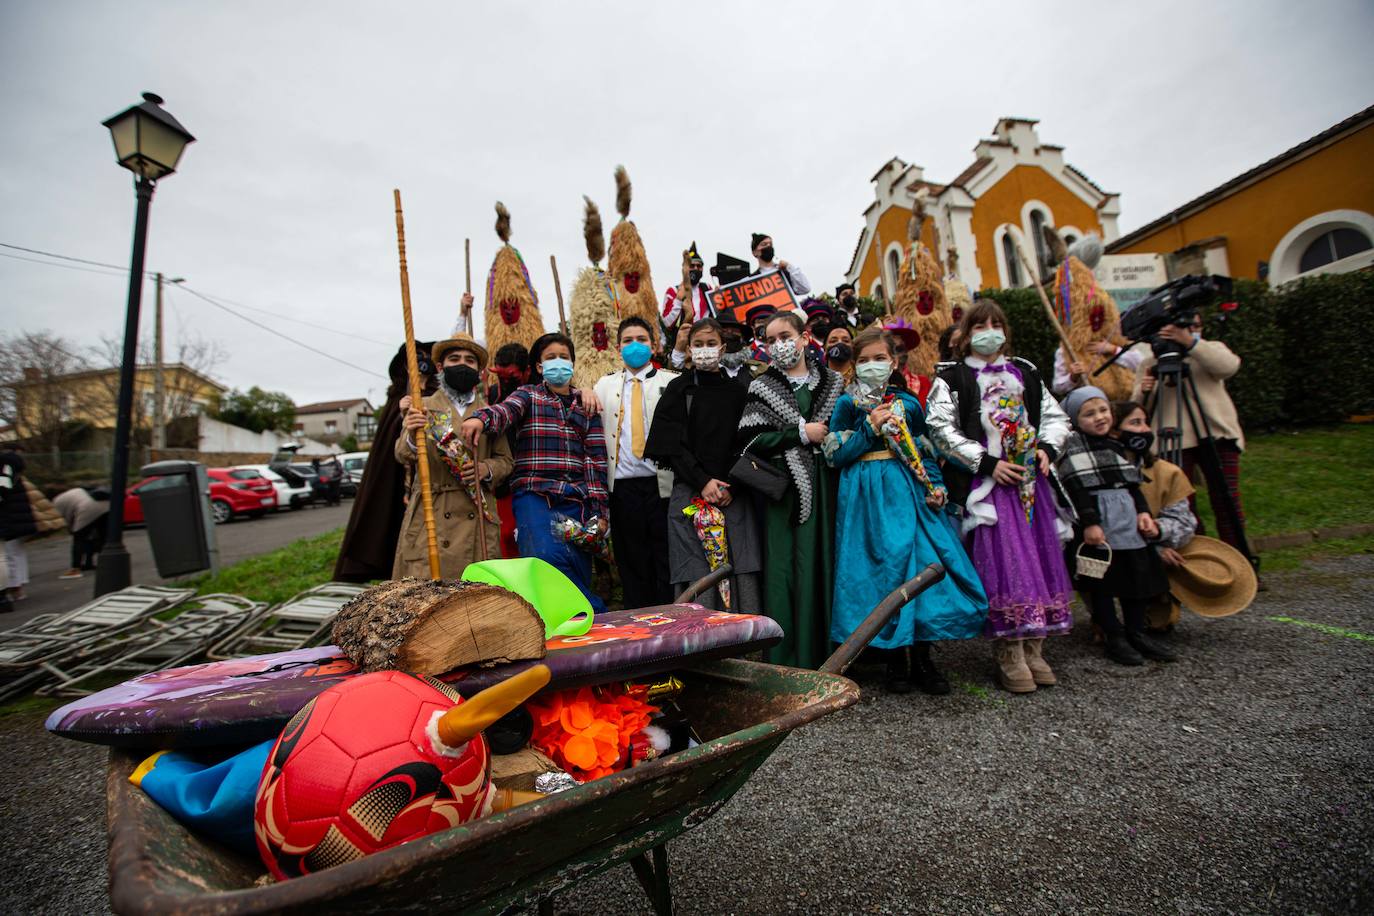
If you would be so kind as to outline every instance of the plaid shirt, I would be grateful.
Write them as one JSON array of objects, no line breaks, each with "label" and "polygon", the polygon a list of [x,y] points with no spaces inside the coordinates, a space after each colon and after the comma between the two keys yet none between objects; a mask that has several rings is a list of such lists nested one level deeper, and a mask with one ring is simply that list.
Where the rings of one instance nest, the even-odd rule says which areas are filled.
[{"label": "plaid shirt", "polygon": [[589,517],[608,518],[607,455],[600,414],[589,415],[582,410],[579,393],[574,392],[572,407],[566,406],[544,383],[521,386],[500,403],[476,410],[471,418],[480,419],[488,432],[498,435],[513,427],[516,431],[515,464],[510,479],[512,490],[535,492],[572,500],[586,505]]}]

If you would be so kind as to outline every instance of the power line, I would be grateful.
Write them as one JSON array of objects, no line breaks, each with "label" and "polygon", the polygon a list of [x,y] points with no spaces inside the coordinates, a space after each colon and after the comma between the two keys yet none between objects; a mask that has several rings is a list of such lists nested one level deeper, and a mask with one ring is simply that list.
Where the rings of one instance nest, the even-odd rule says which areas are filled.
[{"label": "power line", "polygon": [[3,252],[0,252],[1,257],[38,264],[46,266],[92,273],[107,276],[120,276],[128,273],[128,268],[118,269],[118,273],[111,270],[107,270],[90,267],[83,267],[76,264],[55,263],[51,261],[46,261]]},{"label": "power line", "polygon": [[[128,273],[129,269],[125,266],[115,265],[77,257],[39,250],[6,243],[0,243],[0,247],[67,261],[108,268]],[[153,272],[146,272],[151,276]]]}]

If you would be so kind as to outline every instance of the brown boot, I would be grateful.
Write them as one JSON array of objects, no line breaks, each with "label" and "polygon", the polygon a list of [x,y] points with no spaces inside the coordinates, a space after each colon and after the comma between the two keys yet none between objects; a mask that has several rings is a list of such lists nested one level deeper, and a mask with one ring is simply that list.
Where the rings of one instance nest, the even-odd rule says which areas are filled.
[{"label": "brown boot", "polygon": [[1051,668],[1044,659],[1042,654],[1043,638],[1024,640],[1025,656],[1026,664],[1036,685],[1041,686],[1052,686],[1057,684],[1057,678]]},{"label": "brown boot", "polygon": [[1002,688],[1013,693],[1028,693],[1036,690],[1036,683],[1026,663],[1023,640],[1008,639],[997,641],[995,648],[998,666],[998,680]]}]

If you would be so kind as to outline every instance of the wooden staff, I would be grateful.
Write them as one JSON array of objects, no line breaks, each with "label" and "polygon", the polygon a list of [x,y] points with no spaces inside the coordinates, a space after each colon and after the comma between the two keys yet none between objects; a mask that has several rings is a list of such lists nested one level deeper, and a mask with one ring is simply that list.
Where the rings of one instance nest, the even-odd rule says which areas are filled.
[{"label": "wooden staff", "polygon": [[559,321],[560,333],[568,335],[568,326],[564,306],[563,296],[561,290],[561,285],[557,268],[555,256],[551,254],[550,257],[551,268],[554,280],[559,316]]},{"label": "wooden staff", "polygon": [[[1070,341],[1041,284],[1038,271],[1034,269],[1018,239],[1013,235],[1011,237],[1024,268],[1027,272],[1038,294],[1050,323],[1054,328],[1064,348],[1070,362],[1081,362]],[[1092,383],[1086,372],[1075,376],[1085,384]]]},{"label": "wooden staff", "polygon": [[[424,410],[422,387],[416,352],[406,256],[402,204],[399,189],[394,189],[394,196],[402,304],[412,409]],[[427,542],[429,567],[431,578],[436,580],[441,578],[439,553],[434,515],[427,450],[421,442],[417,442],[417,474]]]},{"label": "wooden staff", "polygon": [[880,281],[880,286],[883,296],[885,310],[887,315],[892,315],[892,302],[885,270],[885,263],[880,235],[875,228],[874,245]]},{"label": "wooden staff", "polygon": [[[472,292],[470,246],[470,239],[465,238],[465,291],[470,296]],[[470,303],[464,307],[464,328],[467,333],[475,338],[475,334],[472,319],[472,307]]]}]

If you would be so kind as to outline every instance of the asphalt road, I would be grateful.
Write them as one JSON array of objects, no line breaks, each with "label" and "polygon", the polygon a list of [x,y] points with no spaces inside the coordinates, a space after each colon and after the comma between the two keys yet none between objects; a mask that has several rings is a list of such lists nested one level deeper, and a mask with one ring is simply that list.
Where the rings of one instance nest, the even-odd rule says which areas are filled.
[{"label": "asphalt road", "polygon": [[[300,538],[316,535],[346,525],[353,500],[345,500],[339,507],[322,506],[272,512],[258,519],[241,518],[215,527],[221,565],[225,566],[256,555],[274,550]],[[91,599],[95,572],[86,572],[82,579],[62,580],[57,576],[70,567],[70,535],[61,533],[27,544],[31,581],[25,588],[26,598],[17,603],[15,612],[0,616],[0,629],[7,629],[39,613],[70,610]],[[137,527],[126,531],[124,541],[130,555],[133,582],[143,584],[165,584],[171,581],[158,577],[145,528]]]},{"label": "asphalt road", "polygon": [[[1374,672],[1374,555],[1322,562],[1304,571],[1267,575],[1270,588],[1240,617],[1209,622],[1187,615],[1175,639],[1181,662],[1126,670],[1103,660],[1085,622],[1046,649],[1062,685],[1019,698],[990,689],[991,663],[986,643],[948,645],[937,656],[961,685],[950,697],[888,696],[862,668],[863,701],[791,736],[733,800],[697,829],[668,844],[678,913],[1374,913]],[[45,735],[40,714],[0,716],[0,838],[7,860],[0,913],[96,913],[106,911],[102,749]],[[556,902],[559,913],[618,914],[650,912],[628,867],[590,877]]]}]

